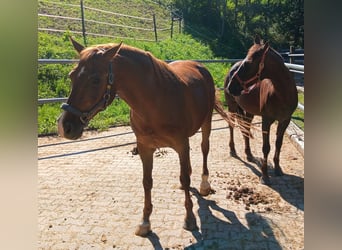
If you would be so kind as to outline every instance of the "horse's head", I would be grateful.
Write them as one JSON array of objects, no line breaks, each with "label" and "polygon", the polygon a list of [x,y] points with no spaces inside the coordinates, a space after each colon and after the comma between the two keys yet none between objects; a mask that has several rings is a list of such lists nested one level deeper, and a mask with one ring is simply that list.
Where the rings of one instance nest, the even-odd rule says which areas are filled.
[{"label": "horse's head", "polygon": [[108,44],[85,48],[80,44],[71,38],[72,44],[81,57],[78,64],[69,74],[72,83],[71,87],[72,87],[70,95],[66,103],[62,104],[61,107],[64,111],[58,119],[58,133],[62,136],[69,139],[78,139],[82,134],[84,128],[93,117],[99,112],[105,109],[113,100],[115,96],[115,90],[113,74],[112,61],[120,49],[122,43],[116,46]]},{"label": "horse's head", "polygon": [[269,45],[268,42],[264,43],[257,35],[254,40],[254,44],[250,48],[245,59],[234,64],[230,70],[228,76],[228,84],[226,90],[229,93],[235,96],[238,96],[244,93],[248,93],[253,86],[260,80],[262,72],[264,67],[264,63],[266,55],[269,49]]}]

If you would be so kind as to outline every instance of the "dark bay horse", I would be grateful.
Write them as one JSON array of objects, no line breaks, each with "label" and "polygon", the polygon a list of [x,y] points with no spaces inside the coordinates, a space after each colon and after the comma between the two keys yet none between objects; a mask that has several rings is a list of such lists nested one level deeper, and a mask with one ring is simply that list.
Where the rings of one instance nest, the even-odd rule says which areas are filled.
[{"label": "dark bay horse", "polygon": [[145,236],[151,231],[150,216],[152,212],[151,191],[153,184],[152,176],[153,160],[153,154],[158,147],[171,147],[178,153],[180,162],[180,181],[185,193],[185,204],[186,212],[184,228],[188,230],[197,230],[196,220],[192,210],[193,206],[189,192],[191,169],[189,150],[189,138],[201,128],[202,134],[201,146],[203,157],[203,169],[200,190],[201,195],[208,195],[211,189],[208,179],[207,157],[209,150],[209,139],[213,109],[217,110],[228,122],[228,117],[216,97],[213,79],[208,70],[202,65],[193,61],[178,61],[168,64],[156,58],[148,52],[122,44],[110,44],[98,45],[86,48],[71,38],[74,47],[80,56],[79,64],[70,72],[72,87],[67,103],[62,105],[63,112],[58,120],[58,131],[61,136],[70,139],[76,139],[81,137],[85,126],[96,114],[111,104],[116,94],[130,106],[130,124],[136,136],[138,150],[143,166],[143,184],[145,196],[144,200],[143,219],[136,231],[136,235]]},{"label": "dark bay horse", "polygon": [[[254,159],[250,149],[249,140],[249,125],[255,115],[262,116],[262,128],[263,144],[262,149],[263,153],[261,182],[265,184],[270,184],[267,166],[267,159],[270,151],[269,134],[271,124],[275,121],[278,121],[274,160],[275,175],[279,176],[283,175],[279,162],[280,153],[283,140],[284,133],[291,119],[291,116],[296,108],[298,101],[298,95],[293,76],[285,65],[282,58],[279,53],[269,46],[268,42],[263,43],[261,39],[257,36],[249,50],[245,59],[234,64],[227,75],[225,81],[225,97],[230,111],[239,115],[244,122],[242,126],[248,131],[243,133],[245,144],[245,152],[249,161]],[[232,156],[236,153],[235,151],[233,135],[233,128],[230,126],[230,148]]]}]

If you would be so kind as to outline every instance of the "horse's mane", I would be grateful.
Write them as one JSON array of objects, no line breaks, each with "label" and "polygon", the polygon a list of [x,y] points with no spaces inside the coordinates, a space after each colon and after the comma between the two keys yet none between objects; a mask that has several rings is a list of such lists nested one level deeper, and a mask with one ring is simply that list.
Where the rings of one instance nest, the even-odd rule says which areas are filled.
[{"label": "horse's mane", "polygon": [[[257,57],[261,56],[262,51],[263,47],[263,43],[262,45],[257,44],[253,44],[255,45],[251,46],[247,53],[247,54],[246,58],[251,59],[257,58]],[[271,51],[282,61],[280,62],[284,62],[284,60],[282,56],[281,56],[279,52],[278,52],[270,46],[269,52],[270,51]]]},{"label": "horse's mane", "polygon": [[115,46],[117,46],[120,44],[108,43],[106,44],[95,45],[93,46],[87,47],[83,50],[81,51],[80,55],[80,59],[82,59],[87,60],[95,56],[99,52],[103,52]]},{"label": "horse's mane", "polygon": [[167,63],[153,56],[151,53],[147,52],[147,54],[151,60],[151,62],[153,66],[154,72],[158,80],[162,82],[160,83],[173,82],[178,82],[182,81],[173,71]]},{"label": "horse's mane", "polygon": [[[173,71],[166,62],[155,57],[152,53],[144,51],[144,50],[127,45],[122,45],[119,54],[121,54],[131,58],[134,58],[142,63],[151,64],[158,84],[177,82],[182,81]],[[109,49],[119,45],[120,44],[109,43],[103,44],[91,46],[84,49],[80,54],[80,60],[87,60],[95,57],[99,52],[103,52]]]}]

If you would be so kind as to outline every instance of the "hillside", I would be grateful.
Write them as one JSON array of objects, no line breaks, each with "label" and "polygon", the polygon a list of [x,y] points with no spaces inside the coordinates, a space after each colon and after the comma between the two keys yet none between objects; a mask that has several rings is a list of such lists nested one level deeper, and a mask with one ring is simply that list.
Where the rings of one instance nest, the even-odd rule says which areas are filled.
[{"label": "hillside", "polygon": [[[86,34],[98,34],[121,38],[128,38],[140,40],[155,40],[153,15],[155,14],[155,21],[159,41],[170,37],[170,28],[171,26],[170,11],[164,7],[150,0],[128,0],[124,1],[118,0],[101,0],[87,1],[83,1],[85,25]],[[80,0],[52,1],[38,0],[38,28],[54,30],[69,31],[82,33],[81,10]]]},{"label": "hillside", "polygon": [[[87,32],[111,34],[113,37],[87,36],[87,45],[122,41],[126,44],[149,51],[155,56],[161,59],[214,59],[213,53],[208,46],[186,34],[175,34],[172,40],[168,29],[163,37],[158,30],[158,42],[145,41],[154,39],[154,34],[135,29],[107,29],[112,26],[95,24],[99,26],[87,26]],[[72,33],[81,29],[79,20],[60,20],[49,17],[39,16],[38,21],[38,27],[45,27],[64,30],[63,32],[54,32],[38,31],[38,58],[67,59],[78,58],[67,36],[72,35],[83,44],[82,34]],[[98,1],[84,1],[85,6],[92,6],[89,8],[96,8],[125,15],[147,16],[155,12],[158,27],[169,25],[170,18],[168,10],[150,1],[129,0],[125,1]],[[38,65],[38,98],[68,97],[70,90],[70,81],[68,74],[74,65],[49,64],[49,65]],[[106,129],[111,126],[125,125],[129,124],[129,107],[122,100],[117,100],[104,111],[98,114],[89,124],[89,129]],[[56,134],[56,120],[61,112],[59,103],[45,104],[38,107],[38,135]],[[62,1],[58,3],[39,0],[39,14],[73,17],[80,17],[79,1]],[[137,18],[132,18],[117,15],[111,20],[99,11],[85,11],[86,19],[108,22],[130,26],[145,26],[143,19],[136,23]],[[224,64],[207,64],[208,68],[212,73],[217,86],[222,86],[224,77],[230,65]]]}]

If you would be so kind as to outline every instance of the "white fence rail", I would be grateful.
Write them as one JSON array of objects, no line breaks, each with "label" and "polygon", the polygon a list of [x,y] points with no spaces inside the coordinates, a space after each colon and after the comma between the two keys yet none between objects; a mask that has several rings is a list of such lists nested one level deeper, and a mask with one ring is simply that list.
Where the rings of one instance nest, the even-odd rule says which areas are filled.
[{"label": "white fence rail", "polygon": [[[71,64],[76,63],[80,60],[76,59],[38,59],[38,63],[41,64]],[[193,60],[195,61],[203,63],[234,63],[243,59],[222,59],[220,60]],[[68,99],[66,98],[41,98],[43,99],[38,99],[38,105],[46,104],[49,103],[64,102]],[[291,71],[297,73],[304,74],[304,65],[285,63],[285,64],[290,70]],[[303,111],[304,111],[304,105],[298,103],[298,108]],[[164,60],[169,63],[175,60]]]}]

